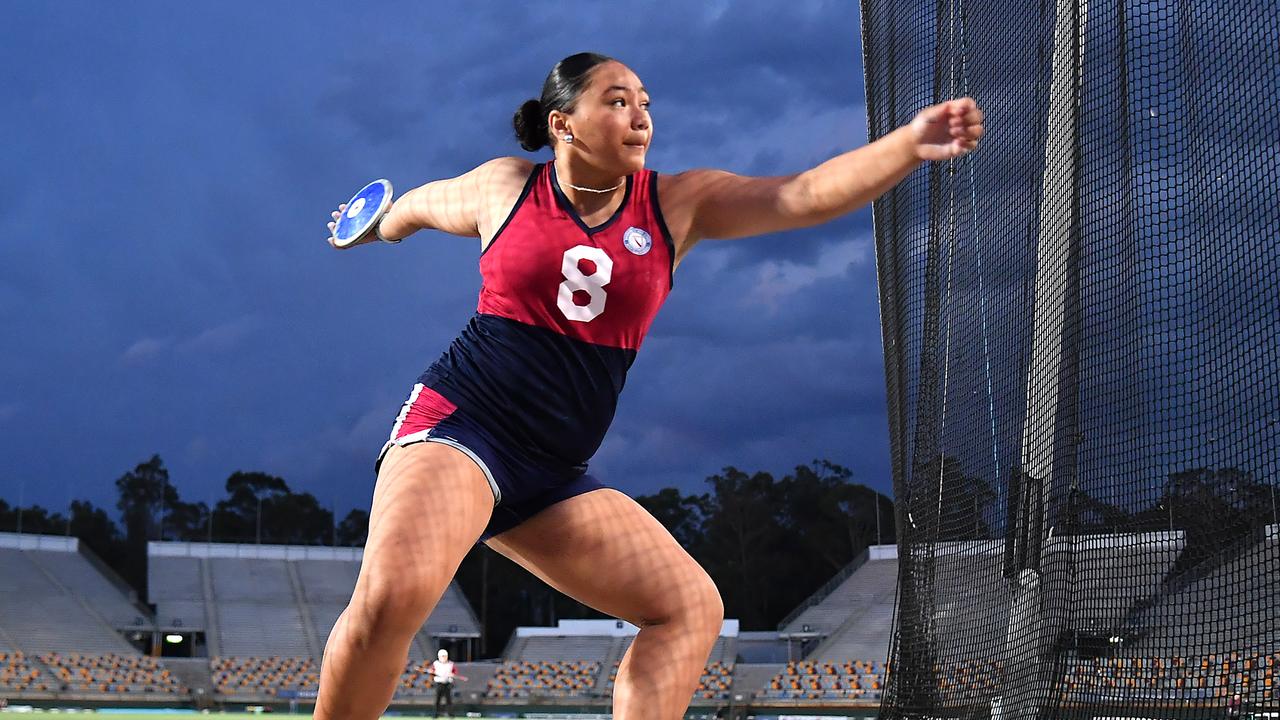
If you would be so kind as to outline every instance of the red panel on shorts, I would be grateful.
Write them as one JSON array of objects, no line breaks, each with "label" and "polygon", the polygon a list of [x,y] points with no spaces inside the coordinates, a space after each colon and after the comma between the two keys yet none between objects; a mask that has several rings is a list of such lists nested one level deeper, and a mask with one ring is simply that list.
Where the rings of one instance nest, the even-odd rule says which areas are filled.
[{"label": "red panel on shorts", "polygon": [[398,440],[406,436],[432,429],[456,410],[458,406],[430,388],[420,384],[415,386],[413,393],[403,406],[392,433],[392,440]]}]

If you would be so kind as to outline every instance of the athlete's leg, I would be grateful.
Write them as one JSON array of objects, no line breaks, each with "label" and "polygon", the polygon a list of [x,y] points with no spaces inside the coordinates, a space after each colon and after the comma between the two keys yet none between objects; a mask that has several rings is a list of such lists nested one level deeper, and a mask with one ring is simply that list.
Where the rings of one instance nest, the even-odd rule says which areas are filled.
[{"label": "athlete's leg", "polygon": [[619,667],[613,698],[614,720],[678,720],[686,710],[723,622],[723,607],[719,593],[707,574],[648,512],[624,494],[607,488],[579,495],[549,507],[518,526],[487,541],[490,546],[533,572],[558,590],[605,613],[631,622],[642,628]]},{"label": "athlete's leg", "polygon": [[481,535],[491,516],[494,498],[486,478],[476,464],[462,452],[438,443],[420,443],[403,447],[392,447],[382,462],[371,508],[369,533],[358,578],[351,601],[334,626],[326,646],[314,719],[319,720],[355,720],[379,718],[389,704],[406,662],[411,641],[448,586],[461,560]]}]

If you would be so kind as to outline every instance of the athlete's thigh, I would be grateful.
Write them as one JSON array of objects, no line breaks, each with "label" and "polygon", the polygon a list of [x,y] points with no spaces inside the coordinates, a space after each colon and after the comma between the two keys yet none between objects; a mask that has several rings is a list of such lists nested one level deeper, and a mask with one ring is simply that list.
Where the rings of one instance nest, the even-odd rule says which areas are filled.
[{"label": "athlete's thigh", "polygon": [[473,461],[460,451],[442,444],[425,442],[390,449],[381,464],[370,513],[369,534],[365,547],[357,590],[370,590],[369,584],[395,583],[403,589],[407,584],[436,581],[443,575],[451,577],[458,563],[479,537],[491,516],[494,498],[487,480]]},{"label": "athlete's thigh", "polygon": [[719,612],[720,599],[708,575],[657,520],[627,495],[611,489],[600,489],[560,501],[514,528],[489,539],[488,545],[525,567],[554,588],[604,613],[641,625],[665,621],[671,614],[692,609],[712,616]]}]

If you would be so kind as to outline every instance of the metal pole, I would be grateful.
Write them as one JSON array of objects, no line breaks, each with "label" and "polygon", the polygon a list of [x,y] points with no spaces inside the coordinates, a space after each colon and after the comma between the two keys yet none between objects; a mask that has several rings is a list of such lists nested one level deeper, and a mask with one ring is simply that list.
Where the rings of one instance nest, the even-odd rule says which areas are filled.
[{"label": "metal pole", "polygon": [[881,522],[881,504],[879,501],[880,497],[878,493],[874,497],[875,503],[876,515],[877,545],[882,545]]},{"label": "metal pole", "polygon": [[162,482],[161,502],[159,526],[159,537],[160,541],[164,542],[164,525],[166,505],[166,498],[168,486],[167,474]]},{"label": "metal pole", "polygon": [[1051,701],[1055,660],[1053,641],[1065,621],[1064,580],[1068,560],[1061,543],[1052,543],[1054,500],[1076,481],[1078,361],[1076,343],[1081,322],[1078,218],[1080,193],[1079,126],[1084,41],[1089,0],[1056,0],[1051,82],[1048,113],[1033,305],[1032,355],[1026,370],[1026,408],[1021,447],[1021,500],[1012,534],[1015,567],[1005,567],[1013,589],[1005,648],[1006,691],[1001,697],[1000,712],[1007,717],[1042,718]]},{"label": "metal pole", "polygon": [[256,537],[256,544],[261,544],[261,517],[262,499],[260,495],[257,498],[256,527],[255,535]]}]

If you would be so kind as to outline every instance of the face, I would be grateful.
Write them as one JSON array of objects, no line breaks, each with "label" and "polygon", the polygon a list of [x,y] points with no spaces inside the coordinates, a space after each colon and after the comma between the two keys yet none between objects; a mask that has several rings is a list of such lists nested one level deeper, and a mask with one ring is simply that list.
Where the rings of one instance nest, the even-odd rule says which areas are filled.
[{"label": "face", "polygon": [[[553,112],[548,121],[556,141],[556,152],[573,152],[601,171],[618,176],[627,175],[642,170],[653,133],[649,109],[649,97],[635,73],[619,62],[610,61],[593,68],[588,84],[579,97],[573,112],[569,114]],[[569,131],[575,136],[571,145],[560,140]]]},{"label": "face", "polygon": [[441,649],[438,653],[438,659],[442,662],[447,661],[448,655],[447,651]]}]

